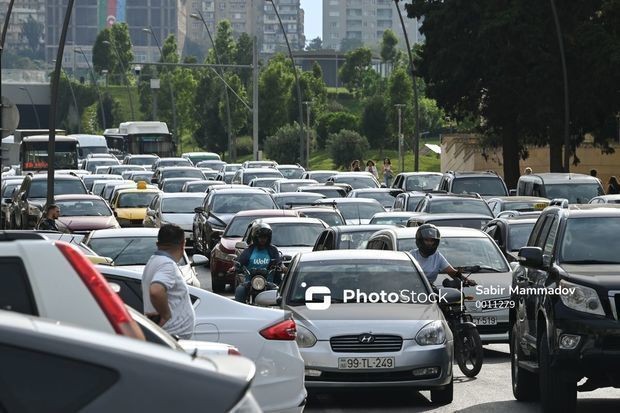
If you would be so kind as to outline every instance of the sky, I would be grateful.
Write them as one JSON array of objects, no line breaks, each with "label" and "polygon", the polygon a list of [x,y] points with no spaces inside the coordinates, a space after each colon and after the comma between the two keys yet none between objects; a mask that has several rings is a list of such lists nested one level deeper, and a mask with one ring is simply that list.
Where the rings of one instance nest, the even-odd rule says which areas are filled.
[{"label": "sky", "polygon": [[317,37],[322,37],[322,0],[301,0],[301,8],[303,8],[305,13],[304,24],[304,28],[306,40],[309,41]]}]

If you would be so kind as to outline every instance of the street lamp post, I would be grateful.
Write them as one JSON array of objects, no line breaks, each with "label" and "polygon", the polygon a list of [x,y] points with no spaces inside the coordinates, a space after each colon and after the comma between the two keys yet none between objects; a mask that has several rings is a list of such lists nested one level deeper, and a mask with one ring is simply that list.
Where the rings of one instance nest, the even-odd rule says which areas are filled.
[{"label": "street lamp post", "polygon": [[94,85],[96,89],[98,95],[101,112],[102,120],[102,125],[104,130],[106,129],[106,125],[105,112],[103,104],[102,96],[100,91],[99,86],[96,80],[94,72],[91,66],[89,61],[84,52],[82,48],[78,48],[74,51],[82,55],[87,65]]},{"label": "street lamp post", "polygon": [[[181,145],[181,141],[178,135],[177,130],[177,123],[176,108],[174,92],[174,88],[172,78],[170,84],[170,92],[172,109],[173,127],[173,132],[178,144]],[[142,28],[143,32],[148,33],[152,36],[157,46],[160,53],[160,58],[163,63],[164,61],[164,57],[162,48],[158,38],[157,37],[151,26],[147,28]],[[180,150],[182,151],[182,146],[180,146]]]},{"label": "street lamp post", "polygon": [[[230,104],[228,88],[225,84],[225,88],[224,86],[227,115],[228,143],[228,154],[231,162],[236,162],[236,146],[234,143],[234,139],[232,136],[232,125],[230,108]],[[192,13],[189,17],[202,21],[209,38],[212,45],[215,58],[218,65],[222,65],[219,56],[219,55],[210,30],[203,15],[199,9],[197,13]],[[220,67],[220,74],[223,78],[224,74],[224,70]]]},{"label": "street lamp post", "polygon": [[285,28],[283,24],[276,6],[273,0],[265,0],[271,3],[282,30],[287,47],[292,66],[296,84],[298,105],[299,116],[300,136],[300,163],[304,163],[305,167],[308,168],[308,159],[303,162],[304,155],[303,134],[303,115],[302,100],[300,84],[298,75],[297,70],[288,38]]},{"label": "street lamp post", "polygon": [[402,108],[406,106],[405,104],[394,104],[398,111],[398,154],[401,172],[404,172],[404,164],[403,147],[402,124]]},{"label": "street lamp post", "polygon": [[40,118],[39,120],[38,112],[35,105],[32,97],[29,91],[26,87],[19,87],[19,89],[25,92],[29,99],[36,119],[38,129],[41,129]]},{"label": "street lamp post", "polygon": [[135,114],[133,104],[129,82],[127,75],[127,71],[125,65],[123,64],[121,56],[114,44],[107,40],[104,40],[102,43],[107,46],[112,48],[118,59],[120,65],[123,72],[123,77],[125,81],[125,85],[127,90],[130,107],[131,112],[132,120],[135,120]]},{"label": "street lamp post", "polygon": [[304,101],[303,103],[306,107],[306,152],[305,157],[306,161],[306,165],[309,166],[310,148],[310,134],[311,130],[310,123],[310,113],[312,101]]}]

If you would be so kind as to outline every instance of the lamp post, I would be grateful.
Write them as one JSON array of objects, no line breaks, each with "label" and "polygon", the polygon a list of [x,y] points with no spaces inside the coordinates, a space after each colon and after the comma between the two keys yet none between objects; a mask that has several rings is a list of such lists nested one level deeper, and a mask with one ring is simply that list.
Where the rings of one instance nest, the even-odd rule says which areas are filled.
[{"label": "lamp post", "polygon": [[39,120],[38,112],[35,105],[32,97],[29,91],[26,87],[19,87],[19,89],[25,92],[29,99],[36,119],[38,129],[41,129],[40,118]]},{"label": "lamp post", "polygon": [[406,106],[405,104],[394,104],[398,111],[398,154],[401,172],[404,172],[404,163],[403,150],[402,152],[403,147],[402,124],[402,108]]},{"label": "lamp post", "polygon": [[[174,135],[176,139],[178,144],[182,143],[181,142],[180,138],[177,133],[177,125],[176,108],[174,92],[174,88],[172,80],[170,82],[170,92],[172,109],[173,127]],[[163,63],[164,61],[164,57],[162,48],[159,40],[153,30],[151,26],[147,28],[142,28],[143,32],[148,33],[152,36],[159,50],[160,54],[160,58]],[[180,147],[180,148],[182,152],[182,147]]]},{"label": "lamp post", "polygon": [[84,52],[82,48],[77,48],[74,53],[78,53],[82,55],[87,65],[94,85],[96,89],[98,95],[101,112],[103,129],[105,130],[106,128],[105,110],[104,109],[102,96],[100,91],[99,86],[96,80],[94,72],[91,66],[89,61]]},{"label": "lamp post", "polygon": [[[78,133],[81,133],[81,119],[78,106],[77,107],[77,102],[73,86],[69,77],[66,72],[61,65],[61,71],[65,76],[67,80],[72,97],[73,103],[78,115]],[[52,63],[55,63],[55,60],[52,60]]]},{"label": "lamp post", "polygon": [[118,59],[120,65],[123,72],[123,76],[128,95],[132,120],[135,120],[135,114],[133,104],[129,82],[127,76],[127,71],[125,66],[122,61],[120,54],[114,44],[107,40],[104,40],[102,43],[107,46],[112,48]]},{"label": "lamp post", "polygon": [[312,101],[305,101],[301,103],[306,106],[306,152],[305,157],[306,161],[306,165],[309,166],[310,146],[310,134],[311,130],[310,123],[310,113]]},{"label": "lamp post", "polygon": [[285,28],[283,24],[276,6],[273,0],[265,0],[271,3],[274,11],[281,27],[287,47],[292,66],[293,71],[295,78],[297,93],[298,107],[299,115],[300,137],[300,163],[304,164],[306,168],[308,168],[308,160],[304,163],[303,160],[304,156],[303,133],[303,114],[302,101],[301,90],[297,70],[288,38]]},{"label": "lamp post", "polygon": [[414,125],[414,171],[419,172],[419,143],[420,139],[419,134],[419,102],[414,62],[409,40],[401,10],[399,6],[399,0],[394,0],[401,24],[406,44],[408,55],[412,79],[413,87],[414,109],[415,122]]},{"label": "lamp post", "polygon": [[[228,154],[232,162],[236,162],[236,145],[234,144],[234,140],[232,136],[232,125],[230,109],[230,104],[228,88],[225,84],[224,90],[225,92],[225,96],[227,115],[228,146]],[[190,15],[191,18],[202,21],[212,46],[217,65],[221,65],[219,55],[210,30],[203,15],[199,9],[198,12]],[[224,72],[222,68],[220,68],[220,74],[223,78]]]}]

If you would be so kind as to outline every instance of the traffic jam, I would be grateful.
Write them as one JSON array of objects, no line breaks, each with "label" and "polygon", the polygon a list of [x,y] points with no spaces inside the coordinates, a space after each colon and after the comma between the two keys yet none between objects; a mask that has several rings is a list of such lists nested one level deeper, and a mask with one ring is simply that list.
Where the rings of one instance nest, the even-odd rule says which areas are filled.
[{"label": "traffic jam", "polygon": [[503,344],[509,348],[509,367],[502,373],[512,385],[512,408],[524,402],[544,412],[577,411],[578,393],[620,386],[620,264],[617,235],[620,229],[620,195],[608,195],[597,177],[570,173],[525,173],[511,190],[499,175],[490,171],[396,172],[393,180],[380,182],[374,173],[363,171],[310,170],[270,160],[225,163],[216,152],[189,152],[177,157],[167,126],[160,122],[126,122],[110,135],[57,135],[54,159],[53,198],[49,196],[47,131],[18,131],[1,143],[12,162],[4,165],[1,182],[0,287],[0,411],[129,411],[300,412],[313,409],[312,393],[391,388],[406,395],[421,391],[428,410],[456,411],[458,389],[484,372],[488,345]]}]

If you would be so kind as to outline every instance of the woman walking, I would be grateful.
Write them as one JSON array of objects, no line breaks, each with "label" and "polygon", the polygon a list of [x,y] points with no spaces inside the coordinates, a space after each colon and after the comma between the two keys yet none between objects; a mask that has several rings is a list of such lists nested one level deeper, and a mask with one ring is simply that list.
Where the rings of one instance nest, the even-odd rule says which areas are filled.
[{"label": "woman walking", "polygon": [[378,177],[378,172],[376,167],[374,161],[370,160],[368,160],[366,164],[366,171],[372,173],[377,179]]},{"label": "woman walking", "polygon": [[351,163],[350,170],[353,171],[360,171],[360,162],[359,160],[355,160]]},{"label": "woman walking", "polygon": [[382,171],[385,185],[390,188],[391,181],[393,177],[392,167],[391,166],[391,162],[389,158],[385,158],[383,162],[383,169]]},{"label": "woman walking", "polygon": [[609,180],[608,185],[608,189],[607,194],[620,194],[620,185],[616,177],[612,176]]}]

